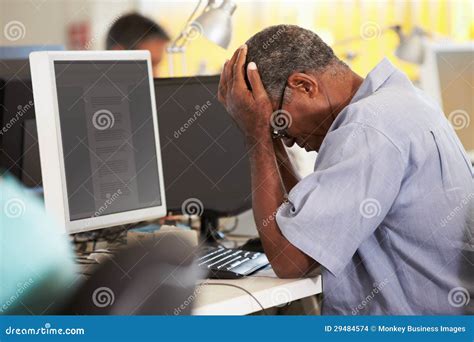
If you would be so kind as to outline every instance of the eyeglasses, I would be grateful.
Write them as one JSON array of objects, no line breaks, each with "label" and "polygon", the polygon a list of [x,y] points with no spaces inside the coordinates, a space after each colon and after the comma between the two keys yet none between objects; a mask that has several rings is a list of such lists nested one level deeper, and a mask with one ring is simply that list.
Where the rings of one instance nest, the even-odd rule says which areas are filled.
[{"label": "eyeglasses", "polygon": [[[287,129],[289,127],[286,127],[279,129],[271,125],[272,130],[271,133],[273,138],[276,139],[292,139],[292,137],[288,134]],[[282,94],[277,111],[273,112],[275,113],[273,114],[278,113],[276,114],[285,112],[283,108],[287,83],[285,83]],[[274,120],[274,117],[272,117],[272,120]]]}]

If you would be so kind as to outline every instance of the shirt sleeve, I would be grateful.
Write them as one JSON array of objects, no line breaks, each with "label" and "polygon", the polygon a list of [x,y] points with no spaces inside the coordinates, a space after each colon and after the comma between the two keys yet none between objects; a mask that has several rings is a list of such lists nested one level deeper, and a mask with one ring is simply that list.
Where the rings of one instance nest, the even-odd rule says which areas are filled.
[{"label": "shirt sleeve", "polygon": [[375,231],[389,211],[399,191],[404,172],[401,152],[386,136],[374,128],[359,123],[350,123],[330,132],[326,137],[317,159],[314,172],[299,182],[289,193],[288,201],[279,208],[276,217],[277,223],[283,234],[291,243],[308,255],[336,276],[345,268],[361,244]]}]

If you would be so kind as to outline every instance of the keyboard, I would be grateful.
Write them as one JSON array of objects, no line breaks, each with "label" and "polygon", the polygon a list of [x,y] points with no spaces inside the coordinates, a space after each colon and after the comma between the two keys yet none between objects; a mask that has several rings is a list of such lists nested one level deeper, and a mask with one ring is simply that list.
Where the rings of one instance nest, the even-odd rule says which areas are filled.
[{"label": "keyboard", "polygon": [[203,248],[201,256],[196,260],[199,266],[207,271],[209,278],[218,279],[235,279],[244,277],[253,273],[269,264],[269,261],[264,253],[247,251],[239,249],[220,247],[209,247]]}]

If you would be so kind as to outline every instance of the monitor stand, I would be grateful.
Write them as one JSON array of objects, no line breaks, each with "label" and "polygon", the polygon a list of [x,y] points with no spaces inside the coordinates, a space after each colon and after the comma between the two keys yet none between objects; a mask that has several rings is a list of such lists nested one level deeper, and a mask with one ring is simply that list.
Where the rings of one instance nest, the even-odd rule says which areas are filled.
[{"label": "monitor stand", "polygon": [[204,211],[200,218],[200,241],[210,245],[214,245],[218,244],[218,241],[222,239],[223,235],[218,231],[219,223],[219,216],[216,212],[208,210],[204,210]]}]

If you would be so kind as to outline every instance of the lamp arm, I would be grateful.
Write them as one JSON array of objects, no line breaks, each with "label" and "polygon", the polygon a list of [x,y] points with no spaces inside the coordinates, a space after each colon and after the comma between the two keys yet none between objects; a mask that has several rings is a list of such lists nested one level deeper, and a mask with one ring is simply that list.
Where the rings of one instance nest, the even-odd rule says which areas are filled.
[{"label": "lamp arm", "polygon": [[185,37],[185,33],[186,29],[191,21],[195,15],[200,6],[201,6],[202,0],[199,0],[196,6],[191,14],[188,18],[183,28],[180,32],[180,33],[172,42],[170,46],[170,49],[176,48],[176,47],[180,48],[186,43],[186,39],[182,39],[184,40],[179,44],[178,44],[181,39]]}]

